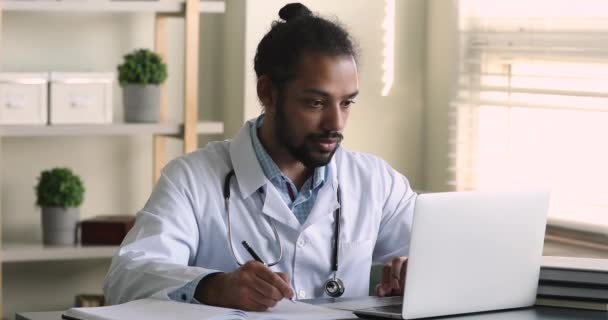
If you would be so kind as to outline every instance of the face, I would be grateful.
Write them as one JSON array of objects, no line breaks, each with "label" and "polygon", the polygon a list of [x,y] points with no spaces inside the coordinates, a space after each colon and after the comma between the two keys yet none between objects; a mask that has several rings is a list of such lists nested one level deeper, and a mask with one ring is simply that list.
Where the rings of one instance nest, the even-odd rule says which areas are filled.
[{"label": "face", "polygon": [[297,78],[287,83],[284,89],[278,93],[274,110],[275,131],[277,140],[281,147],[285,148],[293,158],[301,162],[308,168],[315,168],[328,164],[343,139],[343,133],[350,110],[358,93],[358,80],[356,64],[353,58],[349,56],[332,56],[309,53],[302,56]]}]

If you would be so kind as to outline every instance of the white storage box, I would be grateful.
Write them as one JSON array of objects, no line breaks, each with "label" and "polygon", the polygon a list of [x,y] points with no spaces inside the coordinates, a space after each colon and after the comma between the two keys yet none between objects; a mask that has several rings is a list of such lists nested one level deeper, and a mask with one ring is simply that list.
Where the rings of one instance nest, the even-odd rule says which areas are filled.
[{"label": "white storage box", "polygon": [[48,97],[48,73],[0,73],[0,124],[39,124],[43,125],[47,123]]},{"label": "white storage box", "polygon": [[112,88],[115,75],[111,72],[105,73],[81,73],[51,72],[50,77],[50,124],[90,124],[111,123],[113,111]]}]

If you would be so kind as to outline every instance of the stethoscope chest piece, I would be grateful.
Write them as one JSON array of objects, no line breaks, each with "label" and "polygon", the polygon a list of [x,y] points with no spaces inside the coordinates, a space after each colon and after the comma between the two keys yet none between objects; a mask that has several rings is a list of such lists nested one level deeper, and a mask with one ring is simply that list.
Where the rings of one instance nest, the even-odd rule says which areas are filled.
[{"label": "stethoscope chest piece", "polygon": [[325,289],[325,292],[328,296],[336,298],[342,296],[345,290],[345,287],[341,279],[337,278],[334,278],[327,280],[324,285]]}]

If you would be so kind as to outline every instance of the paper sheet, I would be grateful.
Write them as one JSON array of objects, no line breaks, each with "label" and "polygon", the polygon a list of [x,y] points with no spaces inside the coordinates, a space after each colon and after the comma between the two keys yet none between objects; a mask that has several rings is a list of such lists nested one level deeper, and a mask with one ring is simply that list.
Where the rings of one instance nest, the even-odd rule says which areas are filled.
[{"label": "paper sheet", "polygon": [[351,311],[334,310],[321,306],[317,306],[297,301],[294,303],[289,300],[285,299],[278,303],[275,307],[264,312],[248,312],[248,319],[257,320],[291,319],[296,320],[302,319],[303,320],[313,319],[318,320],[329,319],[355,319],[356,317]]},{"label": "paper sheet", "polygon": [[83,320],[160,320],[173,319],[188,320],[220,320],[227,319],[234,320],[243,319],[268,320],[283,319],[287,320],[310,319],[350,319],[357,318],[350,312],[330,309],[301,302],[292,302],[285,299],[281,301],[273,308],[264,312],[248,312],[232,309],[162,300],[150,299],[142,299],[119,305],[103,307],[87,308],[73,308],[65,312],[64,315]]}]

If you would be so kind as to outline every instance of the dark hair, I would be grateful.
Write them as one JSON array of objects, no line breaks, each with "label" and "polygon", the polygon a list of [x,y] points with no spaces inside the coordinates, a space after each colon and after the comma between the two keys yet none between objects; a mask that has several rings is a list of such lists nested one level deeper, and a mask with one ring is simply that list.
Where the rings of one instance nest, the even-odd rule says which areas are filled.
[{"label": "dark hair", "polygon": [[292,3],[284,6],[279,12],[279,16],[283,21],[278,20],[273,22],[270,30],[259,43],[254,61],[254,68],[258,79],[265,74],[271,79],[272,83],[281,89],[285,83],[295,78],[298,65],[302,53],[307,51],[335,56],[352,56],[357,60],[357,55],[353,40],[346,29],[338,21],[330,21],[314,14],[305,6],[299,3]]}]

